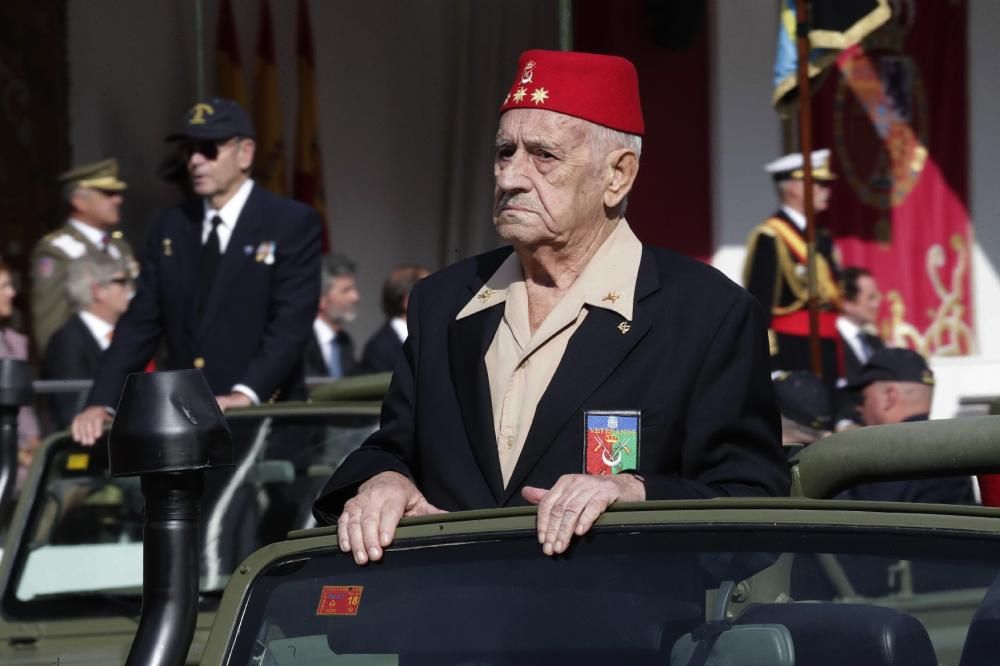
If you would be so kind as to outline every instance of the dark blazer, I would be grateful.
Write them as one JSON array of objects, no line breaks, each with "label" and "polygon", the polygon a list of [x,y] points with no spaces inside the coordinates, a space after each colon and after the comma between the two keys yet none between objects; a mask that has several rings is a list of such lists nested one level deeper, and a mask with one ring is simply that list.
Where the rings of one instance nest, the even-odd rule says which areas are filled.
[{"label": "dark blazer", "polygon": [[[73,315],[52,335],[46,348],[43,360],[42,375],[44,379],[92,379],[97,369],[102,350],[90,330],[78,315]],[[54,393],[49,396],[49,404],[54,423],[59,430],[68,427],[75,415],[84,404],[85,394],[71,393]]]},{"label": "dark blazer", "polygon": [[[312,330],[305,352],[304,362],[305,368],[305,375],[309,377],[323,377],[329,375],[329,369],[320,348],[320,344],[315,334]],[[337,332],[335,339],[334,339],[340,350],[341,366],[345,377],[360,373],[360,369],[356,359],[353,339],[346,331],[342,330]]]},{"label": "dark blazer", "polygon": [[391,324],[387,320],[372,336],[365,345],[361,364],[364,371],[369,373],[388,372],[393,370],[398,359],[402,354],[402,348],[403,342]]},{"label": "dark blazer", "polygon": [[639,465],[649,499],[713,497],[719,495],[784,495],[789,489],[789,470],[779,443],[779,420],[768,368],[768,348],[763,314],[757,301],[709,266],[662,249],[644,247],[636,285],[634,317],[624,334],[618,327],[625,321],[615,312],[593,307],[573,336],[538,407],[521,455],[506,488],[502,484],[484,356],[505,310],[502,303],[459,320],[455,318],[512,250],[507,247],[457,263],[420,281],[410,295],[408,318],[409,335],[382,408],[381,427],[336,470],[313,509],[319,521],[332,523],[361,482],[382,471],[393,470],[412,478],[430,502],[445,511],[526,504],[519,491],[525,485],[549,488],[562,474],[584,472],[585,410],[641,410]]},{"label": "dark blazer", "polygon": [[[114,340],[102,359],[87,405],[116,405],[126,374],[141,371],[162,338],[166,346],[166,370],[201,366],[210,387],[217,394],[229,393],[235,384],[243,384],[254,390],[262,401],[304,396],[302,357],[319,300],[321,223],[318,212],[300,203],[274,195],[255,184],[238,220],[220,264],[202,316],[196,314],[197,278],[204,210],[201,198],[164,211],[148,234],[136,294],[116,328]],[[267,242],[273,245],[273,260],[268,257]]]}]

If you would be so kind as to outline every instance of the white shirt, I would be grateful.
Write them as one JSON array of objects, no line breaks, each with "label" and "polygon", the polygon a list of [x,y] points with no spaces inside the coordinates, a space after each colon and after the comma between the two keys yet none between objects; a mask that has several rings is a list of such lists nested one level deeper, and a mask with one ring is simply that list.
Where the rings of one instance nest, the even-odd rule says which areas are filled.
[{"label": "white shirt", "polygon": [[857,358],[864,364],[869,360],[868,355],[865,351],[865,347],[862,342],[861,336],[865,331],[844,316],[838,316],[836,323],[837,329],[841,336],[851,348]]},{"label": "white shirt", "polygon": [[331,352],[332,343],[336,338],[336,332],[324,321],[317,317],[314,321],[313,328],[325,363],[328,369],[330,367],[332,350]]},{"label": "white shirt", "polygon": [[408,329],[405,317],[396,317],[391,319],[389,323],[391,327],[403,343],[408,338]]},{"label": "white shirt", "polygon": [[68,223],[82,234],[92,245],[99,249],[104,249],[105,242],[107,239],[107,254],[116,260],[121,258],[121,254],[117,247],[110,243],[110,237],[109,233],[78,220],[70,218]]},{"label": "white shirt", "polygon": [[98,344],[102,351],[107,349],[110,345],[110,334],[114,331],[114,326],[106,321],[88,311],[80,311],[78,315],[90,332]]},{"label": "white shirt", "polygon": [[801,213],[786,205],[782,205],[781,211],[787,215],[800,231],[805,232],[806,228],[806,217]]},{"label": "white shirt", "polygon": [[219,240],[220,254],[225,253],[229,241],[232,235],[241,212],[251,193],[254,184],[252,179],[247,179],[227,203],[221,209],[216,210],[211,207],[207,199],[204,200],[205,215],[203,219],[202,244],[206,243],[212,229],[212,220],[217,214],[222,221],[218,227],[217,233]]}]

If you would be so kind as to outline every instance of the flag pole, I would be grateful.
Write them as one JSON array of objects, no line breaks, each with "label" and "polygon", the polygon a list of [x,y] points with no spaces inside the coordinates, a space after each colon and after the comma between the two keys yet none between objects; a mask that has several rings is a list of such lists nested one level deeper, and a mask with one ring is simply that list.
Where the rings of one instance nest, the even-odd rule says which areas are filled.
[{"label": "flag pole", "polygon": [[809,316],[809,346],[812,372],[822,378],[822,362],[819,333],[819,302],[817,291],[815,214],[813,196],[812,142],[809,68],[809,0],[796,0],[797,63],[799,124],[800,144],[803,161],[804,210],[806,221],[808,312]]}]

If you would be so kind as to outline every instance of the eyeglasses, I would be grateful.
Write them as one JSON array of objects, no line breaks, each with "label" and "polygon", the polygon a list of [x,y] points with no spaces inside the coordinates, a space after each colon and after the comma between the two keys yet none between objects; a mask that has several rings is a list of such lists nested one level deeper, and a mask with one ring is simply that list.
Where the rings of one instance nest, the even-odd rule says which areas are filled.
[{"label": "eyeglasses", "polygon": [[209,161],[214,161],[218,156],[221,149],[234,139],[228,139],[216,141],[209,140],[191,141],[183,143],[180,147],[181,154],[188,160],[195,154],[199,154]]},{"label": "eyeglasses", "polygon": [[106,281],[110,284],[113,283],[123,287],[131,284],[131,279],[127,277],[114,277]]}]

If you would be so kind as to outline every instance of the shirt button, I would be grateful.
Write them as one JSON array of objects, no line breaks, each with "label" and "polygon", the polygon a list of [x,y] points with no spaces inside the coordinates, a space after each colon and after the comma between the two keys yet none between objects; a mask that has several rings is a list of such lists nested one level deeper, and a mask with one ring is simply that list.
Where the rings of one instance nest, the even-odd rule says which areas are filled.
[{"label": "shirt button", "polygon": [[200,369],[205,367],[205,359],[202,357],[196,357],[193,361],[193,368]]}]

